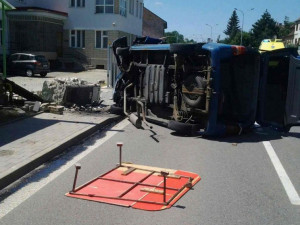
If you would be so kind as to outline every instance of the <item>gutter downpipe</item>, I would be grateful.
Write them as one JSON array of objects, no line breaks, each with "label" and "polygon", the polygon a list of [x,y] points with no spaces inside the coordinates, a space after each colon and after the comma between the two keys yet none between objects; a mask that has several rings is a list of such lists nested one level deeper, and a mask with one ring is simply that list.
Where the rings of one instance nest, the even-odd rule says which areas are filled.
[{"label": "gutter downpipe", "polygon": [[4,2],[1,1],[2,7],[2,44],[1,42],[2,46],[3,60],[3,73],[2,77],[4,81],[6,78],[7,73],[6,68],[6,42],[5,37],[6,31],[5,33],[6,29],[5,24],[6,24],[5,11],[5,6]]}]

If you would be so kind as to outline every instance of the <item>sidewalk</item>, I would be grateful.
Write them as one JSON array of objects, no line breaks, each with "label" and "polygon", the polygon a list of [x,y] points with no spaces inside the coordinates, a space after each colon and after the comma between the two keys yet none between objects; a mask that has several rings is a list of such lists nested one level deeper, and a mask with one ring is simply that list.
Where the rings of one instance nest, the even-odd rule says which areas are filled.
[{"label": "sidewalk", "polygon": [[43,163],[47,161],[56,155],[64,151],[69,147],[78,143],[84,138],[90,135],[101,128],[121,119],[121,117],[116,115],[105,113],[96,114],[96,113],[91,114],[85,113],[79,114],[78,112],[74,113],[65,111],[63,115],[44,113],[28,118],[0,126],[0,190],[18,179]]}]

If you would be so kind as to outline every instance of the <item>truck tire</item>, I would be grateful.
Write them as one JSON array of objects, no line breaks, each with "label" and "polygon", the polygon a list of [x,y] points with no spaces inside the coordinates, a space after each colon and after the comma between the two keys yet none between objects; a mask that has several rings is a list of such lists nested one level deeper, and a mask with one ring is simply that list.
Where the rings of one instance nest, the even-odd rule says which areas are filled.
[{"label": "truck tire", "polygon": [[111,105],[110,109],[110,113],[118,115],[124,115],[123,107],[120,107],[114,104],[115,105]]},{"label": "truck tire", "polygon": [[127,56],[129,53],[129,47],[118,47],[116,50],[116,54],[120,56]]},{"label": "truck tire", "polygon": [[[204,90],[206,86],[206,82],[204,81],[203,77],[191,75],[192,76],[188,76],[184,81],[184,85],[189,91],[189,89],[193,89],[195,87],[199,89],[203,89]],[[184,93],[183,94],[183,101],[190,106],[194,107],[198,107],[202,105],[200,104],[204,104],[203,99],[204,101],[204,94],[202,95],[192,95]]]},{"label": "truck tire", "polygon": [[198,124],[189,124],[176,121],[172,120],[170,120],[168,124],[168,128],[175,131],[176,132],[180,134],[187,135],[191,135],[195,134],[195,132],[199,131],[201,128],[202,127]]}]

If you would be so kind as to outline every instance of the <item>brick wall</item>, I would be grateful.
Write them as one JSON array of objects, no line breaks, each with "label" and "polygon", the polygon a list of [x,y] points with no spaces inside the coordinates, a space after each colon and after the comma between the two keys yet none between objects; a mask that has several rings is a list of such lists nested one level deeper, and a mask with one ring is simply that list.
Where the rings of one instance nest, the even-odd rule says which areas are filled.
[{"label": "brick wall", "polygon": [[160,38],[164,36],[164,31],[167,27],[167,22],[162,19],[144,7],[143,22],[143,36],[148,36],[156,38]]}]

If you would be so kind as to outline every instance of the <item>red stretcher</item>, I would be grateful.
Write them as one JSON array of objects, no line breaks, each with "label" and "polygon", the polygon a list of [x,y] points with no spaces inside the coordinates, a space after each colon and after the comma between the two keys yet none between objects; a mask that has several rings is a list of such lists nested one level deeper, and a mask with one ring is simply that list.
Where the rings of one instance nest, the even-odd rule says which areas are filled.
[{"label": "red stretcher", "polygon": [[121,145],[120,148],[120,163],[117,167],[79,187],[75,187],[78,173],[80,166],[76,166],[76,172],[73,185],[73,189],[65,196],[76,198],[99,202],[111,204],[138,209],[152,211],[161,210],[169,208],[173,205],[201,179],[197,174],[179,170],[166,169],[126,163],[121,163]]}]

